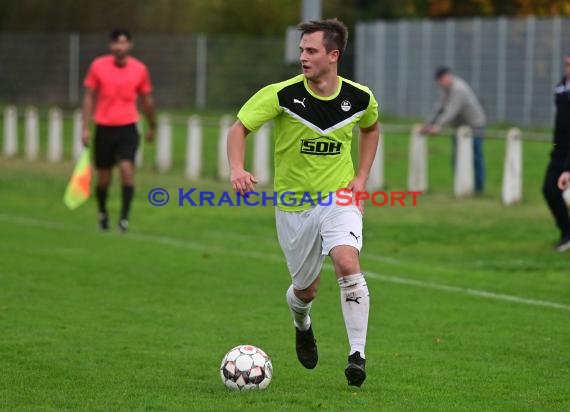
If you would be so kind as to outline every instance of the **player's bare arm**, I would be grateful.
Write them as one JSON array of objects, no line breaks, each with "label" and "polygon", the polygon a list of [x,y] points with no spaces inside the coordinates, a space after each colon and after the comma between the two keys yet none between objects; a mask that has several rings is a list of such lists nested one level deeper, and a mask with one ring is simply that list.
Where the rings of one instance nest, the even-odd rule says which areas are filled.
[{"label": "player's bare arm", "polygon": [[82,142],[84,146],[88,146],[90,139],[90,126],[94,110],[96,97],[96,93],[93,89],[85,88],[82,107],[82,132],[81,136]]},{"label": "player's bare arm", "polygon": [[[364,191],[374,159],[378,145],[380,127],[378,122],[367,128],[361,128],[360,131],[359,157],[358,170],[356,176],[349,185],[349,188],[355,192],[360,191]],[[358,206],[361,212],[364,213],[364,204],[362,201]]]},{"label": "player's bare arm", "polygon": [[141,95],[141,107],[144,113],[147,120],[148,128],[146,135],[146,140],[151,143],[154,140],[156,127],[155,107],[154,100],[151,94],[149,93],[147,94]]},{"label": "player's bare arm", "polygon": [[234,191],[243,195],[248,192],[254,191],[257,181],[253,175],[245,170],[244,166],[246,146],[246,139],[249,131],[238,119],[230,129],[228,134],[227,149],[228,158],[230,169],[230,180]]}]

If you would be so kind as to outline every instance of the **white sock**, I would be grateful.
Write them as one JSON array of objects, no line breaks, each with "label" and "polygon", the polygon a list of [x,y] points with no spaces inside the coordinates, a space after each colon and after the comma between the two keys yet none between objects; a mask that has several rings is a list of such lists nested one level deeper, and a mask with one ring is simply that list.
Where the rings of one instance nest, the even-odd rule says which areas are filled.
[{"label": "white sock", "polygon": [[311,324],[309,313],[312,303],[312,302],[307,303],[298,298],[294,293],[293,286],[292,284],[288,289],[286,295],[286,299],[294,319],[294,323],[297,328],[302,331],[308,330]]},{"label": "white sock", "polygon": [[341,305],[349,342],[350,346],[350,355],[357,351],[360,352],[361,357],[365,358],[365,349],[370,300],[369,299],[369,293],[366,282],[362,273],[338,278],[340,289]]}]

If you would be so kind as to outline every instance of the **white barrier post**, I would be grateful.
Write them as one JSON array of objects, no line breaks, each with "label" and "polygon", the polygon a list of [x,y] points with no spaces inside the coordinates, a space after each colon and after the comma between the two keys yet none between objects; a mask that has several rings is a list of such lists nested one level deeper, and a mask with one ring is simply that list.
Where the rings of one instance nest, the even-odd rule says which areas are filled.
[{"label": "white barrier post", "polygon": [[166,114],[159,115],[158,124],[158,130],[156,154],[156,164],[158,172],[166,172],[170,170],[172,166],[172,129],[170,117]]},{"label": "white barrier post", "polygon": [[471,128],[467,126],[462,126],[457,130],[456,141],[455,172],[454,181],[454,195],[459,198],[471,196],[474,192],[474,164],[473,141],[473,133]]},{"label": "white barrier post", "polygon": [[384,158],[385,154],[384,151],[385,143],[384,136],[382,132],[380,133],[377,150],[376,151],[375,156],[370,172],[366,187],[367,190],[372,191],[382,189],[384,186]]},{"label": "white barrier post", "polygon": [[218,178],[223,181],[229,180],[230,175],[229,164],[227,156],[227,135],[232,123],[232,117],[228,116],[223,116],[220,121],[220,128],[218,146]]},{"label": "white barrier post", "polygon": [[61,109],[55,107],[49,110],[48,119],[48,137],[47,160],[50,162],[58,162],[62,160],[63,156],[63,118]]},{"label": "white barrier post", "polygon": [[506,147],[504,162],[504,166],[502,188],[502,201],[504,205],[509,205],[522,201],[522,146],[521,131],[517,128],[510,128],[507,134]]},{"label": "white barrier post", "polygon": [[15,106],[6,106],[4,112],[4,122],[3,151],[4,155],[8,157],[15,156],[18,151],[18,125],[17,110]]},{"label": "white barrier post", "polygon": [[[79,109],[74,111],[73,116],[73,132],[72,139],[73,137],[72,152],[73,160],[78,160],[83,149],[83,145],[81,137],[82,133],[82,111]],[[93,135],[90,140],[91,140],[90,145],[93,145],[94,139]]]},{"label": "white barrier post", "polygon": [[253,174],[256,178],[259,184],[264,185],[269,183],[271,179],[269,156],[270,125],[266,122],[258,131],[254,139],[253,170]]},{"label": "white barrier post", "polygon": [[191,180],[200,178],[202,169],[202,126],[200,117],[195,115],[188,118],[187,125],[187,136],[186,159],[186,177]]},{"label": "white barrier post", "polygon": [[427,141],[428,137],[421,134],[420,131],[421,126],[417,125],[413,127],[410,139],[409,154],[408,177],[408,191],[418,191],[425,192],[428,188],[428,158]]},{"label": "white barrier post", "polygon": [[25,148],[26,160],[33,161],[37,160],[39,153],[39,118],[37,108],[33,107],[28,107],[25,112]]}]

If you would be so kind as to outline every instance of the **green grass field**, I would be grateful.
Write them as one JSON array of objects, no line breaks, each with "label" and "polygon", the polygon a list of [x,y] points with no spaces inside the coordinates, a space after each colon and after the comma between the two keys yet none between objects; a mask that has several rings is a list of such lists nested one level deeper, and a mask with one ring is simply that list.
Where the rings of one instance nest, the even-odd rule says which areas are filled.
[{"label": "green grass field", "polygon": [[[570,411],[570,254],[556,254],[551,250],[558,235],[539,192],[549,149],[545,143],[525,142],[524,203],[504,208],[499,202],[504,141],[487,141],[488,191],[480,198],[456,200],[452,197],[449,138],[430,140],[430,192],[420,197],[418,207],[367,207],[362,264],[367,274],[372,303],[367,351],[368,379],[360,390],[348,388],[343,375],[348,350],[335,277],[328,262],[312,313],[321,359],[316,370],[306,371],[297,362],[294,349],[294,331],[284,295],[290,280],[275,236],[273,207],[177,207],[173,201],[164,207],[152,207],[147,200],[148,190],[162,186],[174,194],[177,188],[226,191],[230,185],[214,181],[216,130],[205,134],[206,179],[191,183],[182,177],[185,132],[182,127],[175,135],[175,170],[163,176],[152,171],[153,146],[145,146],[145,161],[137,176],[137,189],[129,234],[101,233],[96,228],[94,199],[72,213],[64,208],[62,194],[74,164],[69,161],[57,165],[0,157],[0,230],[4,238],[0,250],[0,409],[8,411],[33,410],[173,410],[222,411],[255,410],[368,411],[375,410]],[[242,342],[260,346],[272,357],[275,376],[266,392],[236,393],[226,390],[219,379],[219,364],[226,351]],[[389,190],[405,190],[407,167],[407,136],[387,135],[386,140],[386,179]],[[120,189],[116,180],[110,195],[110,212],[116,225]]]}]

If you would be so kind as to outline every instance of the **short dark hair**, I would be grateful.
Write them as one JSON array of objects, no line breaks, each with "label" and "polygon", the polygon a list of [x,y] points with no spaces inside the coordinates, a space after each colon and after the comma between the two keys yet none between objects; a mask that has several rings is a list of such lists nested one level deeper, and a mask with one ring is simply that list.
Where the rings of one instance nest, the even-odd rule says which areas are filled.
[{"label": "short dark hair", "polygon": [[445,75],[452,72],[451,68],[450,68],[447,66],[440,66],[435,70],[434,75],[435,80],[438,80]]},{"label": "short dark hair", "polygon": [[126,29],[122,28],[115,28],[110,31],[109,38],[113,42],[118,40],[120,36],[125,36],[130,42],[132,38],[130,31]]},{"label": "short dark hair", "polygon": [[297,27],[301,32],[301,37],[306,34],[309,34],[323,31],[323,40],[325,48],[328,53],[335,49],[339,51],[339,61],[346,48],[348,37],[348,30],[345,24],[336,18],[320,20],[313,20],[299,24]]}]

